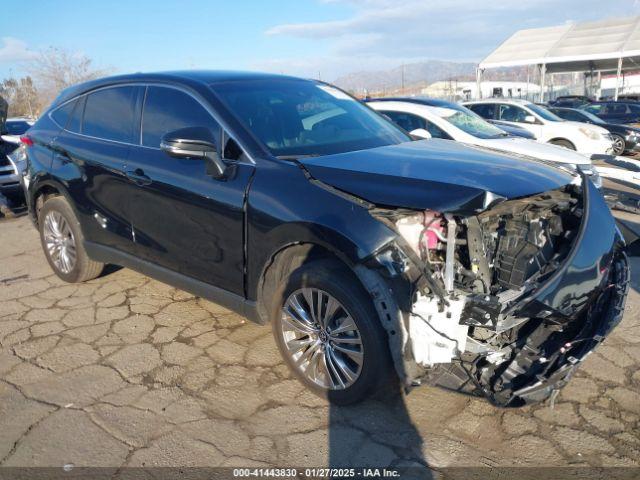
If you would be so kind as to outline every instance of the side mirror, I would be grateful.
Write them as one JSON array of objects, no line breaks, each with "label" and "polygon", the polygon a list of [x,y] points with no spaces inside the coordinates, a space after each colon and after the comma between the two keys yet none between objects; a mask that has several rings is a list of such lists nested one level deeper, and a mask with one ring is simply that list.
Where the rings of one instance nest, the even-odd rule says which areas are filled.
[{"label": "side mirror", "polygon": [[166,133],[162,138],[160,148],[172,157],[181,158],[206,159],[208,160],[212,168],[207,168],[207,173],[211,175],[215,178],[224,178],[227,168],[225,164],[220,158],[217,152],[214,136],[208,127],[187,127]]},{"label": "side mirror", "polygon": [[526,115],[524,119],[524,121],[525,123],[534,124],[536,123],[536,119],[535,116],[531,115]]},{"label": "side mirror", "polygon": [[422,128],[418,128],[411,131],[410,134],[414,139],[418,140],[427,139],[431,139],[432,135],[426,130]]}]

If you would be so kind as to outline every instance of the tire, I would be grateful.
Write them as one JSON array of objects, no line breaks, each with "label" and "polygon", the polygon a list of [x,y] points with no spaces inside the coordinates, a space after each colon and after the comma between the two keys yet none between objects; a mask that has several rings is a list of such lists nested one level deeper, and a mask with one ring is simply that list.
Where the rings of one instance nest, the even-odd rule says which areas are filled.
[{"label": "tire", "polygon": [[[304,385],[316,394],[338,405],[352,404],[377,395],[385,388],[392,389],[395,376],[393,372],[386,332],[381,324],[370,297],[353,273],[336,261],[319,260],[302,265],[285,278],[276,293],[271,311],[271,321],[275,340],[284,359],[290,369]],[[308,318],[311,322],[301,322],[293,316],[285,313],[285,305],[291,309],[295,300],[303,310],[307,307]],[[315,313],[318,303],[325,306],[321,311],[327,318],[326,330],[321,326],[310,331],[309,327],[316,317]],[[335,310],[333,316],[326,314],[331,310]],[[344,353],[344,347],[352,353]],[[304,332],[298,330],[302,324]],[[318,370],[314,370],[313,359]],[[361,365],[356,361],[361,357]],[[308,308],[311,303],[315,308]],[[295,363],[300,360],[300,367]]]},{"label": "tire", "polygon": [[564,139],[553,139],[555,140],[550,140],[549,143],[555,145],[563,147],[572,150],[576,150],[575,146],[569,141]]},{"label": "tire", "polygon": [[38,223],[42,248],[49,264],[58,277],[67,282],[72,283],[84,282],[98,277],[102,272],[104,264],[90,259],[84,248],[84,238],[78,221],[71,207],[65,198],[59,196],[48,199],[44,204],[38,214]]},{"label": "tire", "polygon": [[611,135],[613,142],[613,155],[617,156],[622,155],[624,154],[625,150],[625,141],[623,137],[619,135],[615,134],[611,134]]}]

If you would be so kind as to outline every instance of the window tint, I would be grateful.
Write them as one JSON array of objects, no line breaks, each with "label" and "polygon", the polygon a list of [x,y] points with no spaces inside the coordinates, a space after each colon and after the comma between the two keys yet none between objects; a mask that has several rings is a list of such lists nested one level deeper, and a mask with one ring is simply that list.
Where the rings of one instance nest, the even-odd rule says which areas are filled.
[{"label": "window tint", "polygon": [[136,89],[132,85],[123,87],[115,87],[97,91],[88,95],[86,103],[82,129],[82,133],[86,135],[104,139],[132,143],[134,139],[133,130],[134,121],[133,99]]},{"label": "window tint", "polygon": [[413,114],[403,112],[395,111],[384,111],[380,112],[387,116],[396,124],[408,132],[417,129],[426,129],[426,123],[425,119]]},{"label": "window tint", "polygon": [[508,121],[521,123],[525,123],[525,117],[527,116],[527,112],[522,108],[511,105],[506,105],[504,104],[499,106],[500,108],[500,119],[504,121]]},{"label": "window tint", "polygon": [[152,86],[147,89],[142,122],[142,144],[151,147],[159,147],[163,135],[171,131],[186,127],[202,126],[210,128],[218,139],[219,129],[218,124],[199,102],[189,95],[173,88],[157,87]]},{"label": "window tint", "polygon": [[69,102],[54,110],[51,115],[53,119],[60,127],[65,128],[77,102],[77,100],[73,100]]},{"label": "window tint", "polygon": [[6,130],[9,135],[22,135],[32,126],[28,122],[24,121],[7,121],[5,127],[6,125]]},{"label": "window tint", "polygon": [[627,113],[627,109],[626,105],[622,104],[608,104],[606,113],[609,114],[619,115]]},{"label": "window tint", "polygon": [[576,112],[568,110],[557,110],[553,109],[552,112],[561,118],[565,119],[565,120],[582,122],[586,120],[582,117],[582,115]]},{"label": "window tint", "polygon": [[77,100],[75,107],[67,124],[66,130],[76,133],[80,133],[81,128],[82,118],[86,98],[87,97],[83,96]]},{"label": "window tint", "polygon": [[477,114],[484,118],[489,119],[495,119],[494,111],[495,112],[495,104],[477,104],[475,105],[470,105],[469,108]]}]

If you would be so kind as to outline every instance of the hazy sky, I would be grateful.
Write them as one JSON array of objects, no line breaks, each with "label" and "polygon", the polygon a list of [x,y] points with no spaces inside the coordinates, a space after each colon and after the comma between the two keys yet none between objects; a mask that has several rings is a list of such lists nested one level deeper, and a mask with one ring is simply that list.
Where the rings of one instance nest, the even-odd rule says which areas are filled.
[{"label": "hazy sky", "polygon": [[636,0],[487,0],[300,0],[260,1],[184,0],[179,2],[156,0],[111,0],[107,1],[79,0],[23,0],[0,15],[0,78],[24,73],[26,61],[37,51],[50,46],[60,47],[89,56],[98,67],[107,67],[118,73],[191,68],[256,70],[266,70],[333,80],[341,74],[359,70],[384,69],[407,63],[429,59],[478,61],[518,29],[560,24],[569,21],[597,20],[602,18],[640,14],[640,2]]}]

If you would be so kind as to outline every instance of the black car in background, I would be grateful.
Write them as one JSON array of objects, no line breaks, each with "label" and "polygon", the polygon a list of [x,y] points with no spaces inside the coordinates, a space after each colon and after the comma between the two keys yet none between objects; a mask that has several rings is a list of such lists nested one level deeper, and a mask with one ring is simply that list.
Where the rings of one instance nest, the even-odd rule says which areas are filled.
[{"label": "black car in background", "polygon": [[613,142],[613,155],[621,155],[626,152],[634,151],[637,147],[640,148],[640,128],[636,128],[631,126],[606,122],[597,116],[584,109],[566,108],[551,107],[548,109],[561,118],[566,120],[594,124],[606,129],[610,132]]},{"label": "black car in background", "polygon": [[631,124],[640,123],[640,103],[636,102],[605,101],[603,102],[594,102],[590,104],[582,106],[579,108],[595,115],[608,123],[621,124]]},{"label": "black car in background", "polygon": [[576,95],[567,95],[565,96],[560,96],[553,100],[548,103],[549,106],[557,107],[578,108],[582,106],[587,105],[593,102],[593,100],[586,96]]},{"label": "black car in background", "polygon": [[440,139],[417,141],[344,91],[325,83],[269,74],[200,71],[126,75],[93,81],[65,90],[23,138],[29,160],[25,181],[31,218],[39,230],[44,254],[54,272],[66,282],[81,282],[97,277],[108,263],[129,267],[222,305],[262,324],[271,323],[278,348],[291,369],[308,388],[336,403],[351,403],[388,389],[397,377],[407,388],[424,383],[488,397],[496,405],[511,406],[546,399],[565,384],[580,362],[621,321],[630,277],[624,244],[602,195],[588,178],[527,158],[519,158]]}]

